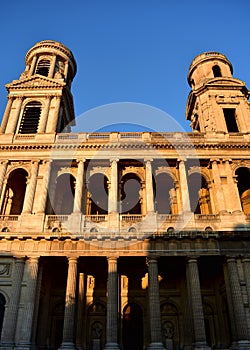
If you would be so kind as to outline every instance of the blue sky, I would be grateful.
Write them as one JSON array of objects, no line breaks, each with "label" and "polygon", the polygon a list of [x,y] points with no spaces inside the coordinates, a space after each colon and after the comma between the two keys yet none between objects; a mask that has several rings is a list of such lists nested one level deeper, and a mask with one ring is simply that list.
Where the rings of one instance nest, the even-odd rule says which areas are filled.
[{"label": "blue sky", "polygon": [[[159,110],[165,112],[185,130],[190,131],[189,124],[185,119],[185,109],[187,97],[190,89],[187,83],[187,74],[190,63],[196,55],[206,51],[218,51],[226,55],[234,67],[234,77],[242,79],[250,89],[250,46],[249,42],[250,26],[250,2],[246,0],[175,1],[161,0],[76,0],[68,1],[2,0],[0,6],[1,65],[0,80],[0,113],[2,117],[6,104],[6,91],[4,85],[18,78],[25,67],[24,60],[26,52],[38,41],[50,39],[62,42],[72,51],[77,61],[78,71],[72,85],[76,117],[86,115],[87,111],[97,108],[100,113],[100,106],[121,102],[132,103],[136,106],[149,105],[153,112],[141,116],[140,121],[150,124],[155,117],[154,111]],[[162,130],[170,131],[168,118],[162,118]],[[124,112],[119,121],[123,123],[131,122]],[[99,113],[97,118],[103,118],[102,124],[105,124],[105,114]],[[161,116],[161,112],[157,117],[159,123]],[[84,131],[84,121],[80,130]],[[135,123],[139,124],[135,117]]]}]

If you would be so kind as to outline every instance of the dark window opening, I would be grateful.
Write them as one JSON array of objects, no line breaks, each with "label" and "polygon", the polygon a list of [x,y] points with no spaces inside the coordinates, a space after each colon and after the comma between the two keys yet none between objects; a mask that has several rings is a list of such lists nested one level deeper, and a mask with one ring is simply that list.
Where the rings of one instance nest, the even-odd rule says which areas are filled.
[{"label": "dark window opening", "polygon": [[39,74],[44,76],[48,76],[49,72],[50,65],[50,61],[48,60],[40,60],[38,63],[36,70],[36,74]]},{"label": "dark window opening", "polygon": [[24,110],[19,129],[19,134],[28,134],[37,133],[38,129],[39,119],[40,121],[41,109],[41,103],[36,101],[27,104]]},{"label": "dark window opening", "polygon": [[228,132],[238,132],[239,130],[237,125],[236,118],[235,109],[233,108],[224,108],[223,111],[225,120],[227,127]]},{"label": "dark window opening", "polygon": [[212,68],[215,79],[217,77],[221,77],[222,76],[220,67],[217,65],[213,66]]},{"label": "dark window opening", "polygon": [[1,292],[0,295],[0,340],[1,338],[2,328],[3,324],[5,309],[6,300],[3,294]]}]

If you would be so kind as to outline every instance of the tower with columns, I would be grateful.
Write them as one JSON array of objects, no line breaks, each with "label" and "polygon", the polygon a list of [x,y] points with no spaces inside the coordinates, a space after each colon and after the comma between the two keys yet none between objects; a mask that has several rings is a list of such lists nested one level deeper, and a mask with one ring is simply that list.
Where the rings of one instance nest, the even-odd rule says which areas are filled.
[{"label": "tower with columns", "polygon": [[188,71],[188,79],[191,89],[187,102],[186,113],[192,133],[121,132],[72,133],[71,128],[75,122],[73,100],[70,90],[76,71],[76,63],[72,52],[61,43],[49,39],[35,44],[26,55],[26,66],[19,79],[7,84],[8,99],[0,130],[0,348],[6,350],[52,349],[73,350],[161,350],[250,349],[250,126],[249,91],[243,81],[233,77],[232,64],[225,55],[217,52],[202,53],[193,60]]}]

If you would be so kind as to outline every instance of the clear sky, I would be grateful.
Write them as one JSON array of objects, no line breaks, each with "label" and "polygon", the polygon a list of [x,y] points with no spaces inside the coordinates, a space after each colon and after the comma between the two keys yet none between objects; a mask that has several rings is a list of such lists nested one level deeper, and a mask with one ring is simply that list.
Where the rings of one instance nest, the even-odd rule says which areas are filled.
[{"label": "clear sky", "polygon": [[[148,122],[154,118],[154,111],[159,109],[168,114],[186,130],[190,131],[189,122],[185,121],[185,109],[187,97],[190,89],[187,83],[187,74],[189,66],[196,55],[206,51],[218,51],[226,55],[234,67],[234,76],[246,82],[250,90],[250,0],[191,0],[187,1],[151,0],[47,0],[40,1],[30,0],[2,0],[0,4],[1,67],[0,82],[0,115],[5,111],[7,93],[4,85],[19,77],[25,66],[25,54],[36,42],[47,39],[60,41],[72,51],[77,62],[78,70],[72,85],[72,91],[74,98],[75,112],[77,117],[96,107],[119,102],[133,102],[135,106],[148,105],[153,113],[147,113],[140,119]],[[169,130],[168,120],[162,117],[162,130]],[[125,110],[119,122],[127,123],[126,113],[131,113]],[[98,118],[104,118],[100,112]],[[80,129],[84,131],[84,122]]]}]

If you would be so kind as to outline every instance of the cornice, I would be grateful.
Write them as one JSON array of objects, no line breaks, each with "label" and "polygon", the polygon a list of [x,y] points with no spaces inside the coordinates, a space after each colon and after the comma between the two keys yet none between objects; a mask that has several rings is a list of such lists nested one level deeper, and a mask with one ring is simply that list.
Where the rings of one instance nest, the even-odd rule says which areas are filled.
[{"label": "cornice", "polygon": [[11,90],[15,90],[30,89],[28,90],[49,89],[59,88],[61,89],[65,87],[66,83],[62,81],[60,81],[53,79],[48,78],[37,74],[29,78],[19,80],[15,80],[10,83],[5,85],[8,91]]}]

